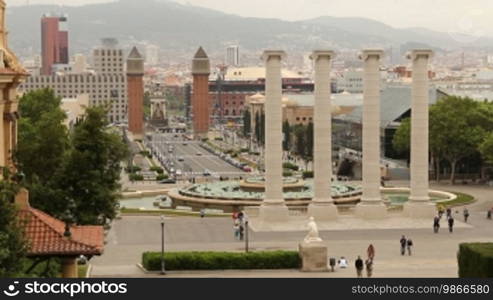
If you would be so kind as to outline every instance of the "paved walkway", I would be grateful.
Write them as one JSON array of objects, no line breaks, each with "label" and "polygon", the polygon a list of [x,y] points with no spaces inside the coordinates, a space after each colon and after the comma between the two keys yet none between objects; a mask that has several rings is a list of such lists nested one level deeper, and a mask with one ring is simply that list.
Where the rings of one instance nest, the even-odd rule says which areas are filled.
[{"label": "paved walkway", "polygon": [[[367,246],[371,243],[375,246],[376,254],[374,269],[374,277],[457,277],[457,265],[456,256],[459,242],[493,241],[493,221],[486,219],[486,209],[493,207],[493,188],[478,186],[463,186],[433,185],[432,188],[473,194],[479,200],[468,207],[471,214],[468,226],[460,226],[451,234],[443,226],[439,234],[434,234],[431,228],[415,229],[358,229],[321,231],[321,236],[328,247],[330,257],[346,256],[350,261],[350,268],[332,273],[304,273],[294,270],[260,271],[171,272],[166,276],[179,277],[355,277],[353,264],[357,255],[365,255]],[[135,266],[140,262],[143,251],[160,251],[160,221],[158,217],[141,217],[135,216],[116,221],[108,236],[104,255],[90,260],[93,265],[92,277],[147,277],[156,275],[146,274]],[[234,240],[231,218],[222,218],[167,217],[165,221],[166,227],[166,251],[191,250],[216,250],[243,251],[245,243]],[[250,232],[250,247],[253,251],[283,249],[297,249],[299,241],[303,239],[305,232]],[[402,234],[412,238],[415,246],[413,256],[401,256],[399,252],[399,240]],[[455,216],[456,220],[460,220],[462,211],[459,207]]]}]

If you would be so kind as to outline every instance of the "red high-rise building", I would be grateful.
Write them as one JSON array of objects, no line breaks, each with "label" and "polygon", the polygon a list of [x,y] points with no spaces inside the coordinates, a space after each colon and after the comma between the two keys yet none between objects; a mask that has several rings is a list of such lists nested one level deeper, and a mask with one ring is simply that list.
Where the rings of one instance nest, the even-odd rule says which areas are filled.
[{"label": "red high-rise building", "polygon": [[44,15],[41,20],[41,37],[42,59],[42,64],[41,75],[51,75],[53,64],[69,64],[69,58],[68,36],[67,21],[67,17],[52,16]]},{"label": "red high-rise building", "polygon": [[209,129],[210,115],[209,82],[210,64],[208,57],[204,50],[200,47],[194,56],[192,65],[193,85],[192,106],[194,135],[199,138],[206,137]]},{"label": "red high-rise building", "polygon": [[144,88],[143,80],[144,70],[144,60],[135,46],[130,53],[127,60],[127,79],[128,101],[128,123],[129,131],[132,133],[133,139],[142,139],[144,134],[143,125],[143,110]]}]

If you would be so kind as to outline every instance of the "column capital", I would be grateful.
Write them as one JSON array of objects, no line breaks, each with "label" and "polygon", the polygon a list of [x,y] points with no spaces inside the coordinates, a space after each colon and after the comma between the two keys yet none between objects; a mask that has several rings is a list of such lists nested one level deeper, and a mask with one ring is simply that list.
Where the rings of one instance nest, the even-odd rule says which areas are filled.
[{"label": "column capital", "polygon": [[310,59],[317,61],[319,58],[324,57],[328,57],[329,59],[330,60],[334,58],[335,56],[335,52],[331,50],[314,50],[310,56]]},{"label": "column capital", "polygon": [[430,49],[414,49],[406,54],[406,57],[414,61],[415,60],[419,57],[423,56],[427,58],[428,59],[432,57],[433,57],[433,51]]},{"label": "column capital", "polygon": [[377,57],[377,60],[381,59],[384,55],[384,51],[381,49],[364,49],[358,56],[361,60],[365,61],[371,56]]},{"label": "column capital", "polygon": [[286,55],[285,51],[281,50],[265,50],[262,55],[261,58],[263,61],[267,61],[273,57],[279,57],[281,60],[285,58],[286,56]]}]

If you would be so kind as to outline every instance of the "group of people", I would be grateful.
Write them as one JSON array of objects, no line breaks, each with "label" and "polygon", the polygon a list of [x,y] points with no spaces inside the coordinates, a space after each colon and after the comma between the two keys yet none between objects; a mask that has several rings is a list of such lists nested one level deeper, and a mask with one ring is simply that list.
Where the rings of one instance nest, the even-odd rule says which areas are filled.
[{"label": "group of people", "polygon": [[[439,208],[438,215],[434,217],[433,226],[434,233],[438,233],[440,226],[440,222],[445,212],[446,216],[446,220],[448,225],[449,231],[451,234],[453,231],[454,223],[455,221],[452,215],[452,208],[447,208],[444,212],[443,208]],[[466,206],[463,210],[463,212],[464,222],[468,223],[468,219],[470,215],[469,211]]]},{"label": "group of people", "polygon": [[408,255],[411,256],[412,252],[413,242],[411,238],[406,238],[403,234],[400,240],[400,249],[401,255],[405,255],[407,248]]},{"label": "group of people", "polygon": [[242,212],[236,212],[232,214],[233,218],[233,225],[234,235],[235,239],[240,240],[240,241],[244,239],[245,226],[244,221],[244,213]]},{"label": "group of people", "polygon": [[[373,269],[373,262],[375,255],[375,250],[374,245],[370,244],[367,250],[368,257],[364,262],[360,255],[355,261],[355,266],[358,277],[363,277],[363,271],[366,267],[367,277],[372,277]],[[349,263],[347,259],[343,256],[337,261],[339,268],[343,269],[348,268]],[[329,262],[332,272],[334,272],[334,268],[336,264],[335,258],[330,258]]]}]

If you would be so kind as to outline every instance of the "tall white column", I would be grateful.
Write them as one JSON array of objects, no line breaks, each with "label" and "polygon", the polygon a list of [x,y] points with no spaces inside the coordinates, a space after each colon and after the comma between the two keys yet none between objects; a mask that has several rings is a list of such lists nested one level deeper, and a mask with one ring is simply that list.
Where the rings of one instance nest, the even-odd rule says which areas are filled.
[{"label": "tall white column", "polygon": [[362,149],[363,157],[362,161],[363,191],[361,201],[356,208],[356,215],[363,218],[370,219],[376,219],[383,218],[387,215],[387,210],[382,200],[380,191],[381,175],[380,152],[380,84],[381,80],[380,75],[380,60],[384,53],[382,50],[371,49],[363,50],[360,56],[364,64],[364,75],[363,82],[364,86],[363,95],[363,111],[362,134]]},{"label": "tall white column", "polygon": [[308,215],[313,217],[319,221],[336,219],[338,214],[336,207],[331,196],[332,165],[331,112],[331,99],[330,80],[331,60],[334,56],[334,52],[327,50],[318,50],[313,52],[311,58],[314,62],[314,67],[315,73],[314,77],[315,85],[314,127],[314,197],[308,207]]},{"label": "tall white column", "polygon": [[265,183],[265,197],[259,211],[259,217],[262,222],[280,222],[287,221],[288,215],[288,209],[285,203],[283,196],[282,159],[282,108],[281,104],[282,96],[281,61],[286,54],[282,51],[266,50],[262,55],[266,65],[265,98]]},{"label": "tall white column", "polygon": [[411,194],[408,201],[404,207],[404,213],[411,217],[424,218],[432,218],[436,213],[435,205],[430,201],[429,192],[429,93],[428,64],[432,54],[431,50],[424,49],[422,50],[413,50],[407,57],[412,60],[412,94],[411,117]]}]

